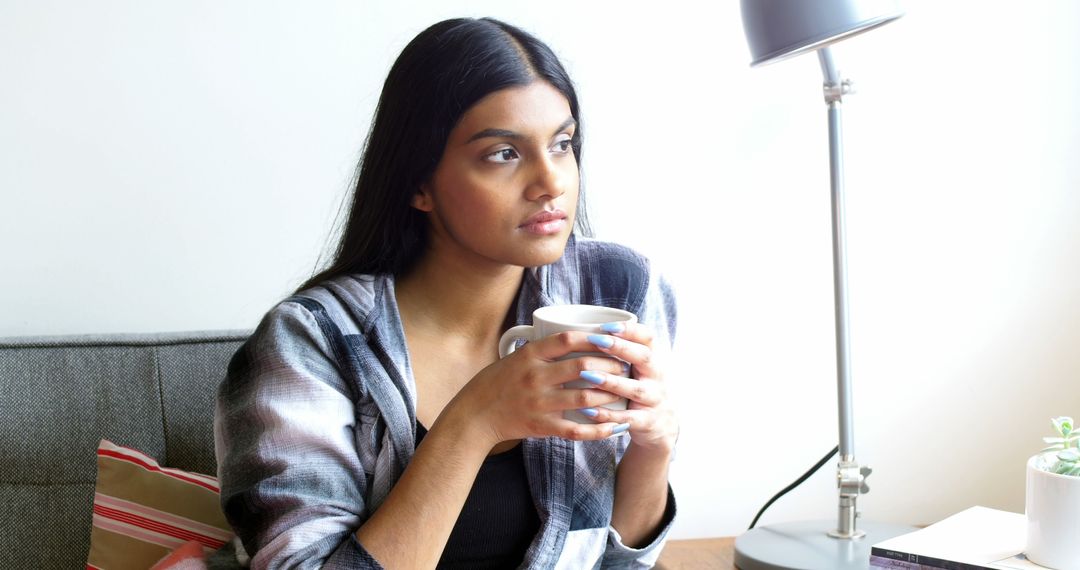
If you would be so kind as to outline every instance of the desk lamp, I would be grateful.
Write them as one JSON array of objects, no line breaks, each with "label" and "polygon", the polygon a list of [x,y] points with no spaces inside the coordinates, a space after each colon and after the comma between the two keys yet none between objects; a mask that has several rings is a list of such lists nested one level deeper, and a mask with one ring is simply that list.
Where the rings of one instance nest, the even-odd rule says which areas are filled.
[{"label": "desk lamp", "polygon": [[854,456],[852,385],[850,376],[841,122],[841,103],[843,96],[852,92],[850,81],[840,78],[828,45],[893,21],[903,14],[896,1],[884,0],[740,0],[743,25],[752,56],[751,66],[756,67],[816,50],[824,77],[824,94],[828,115],[832,218],[832,242],[839,428],[839,451],[838,476],[839,498],[838,520],[834,526],[831,520],[785,523],[754,528],[737,538],[735,544],[735,563],[741,570],[814,569],[842,570],[868,567],[871,544],[914,530],[908,527],[861,520],[856,527],[856,501],[859,494],[869,491],[864,480],[871,470],[857,463]]}]

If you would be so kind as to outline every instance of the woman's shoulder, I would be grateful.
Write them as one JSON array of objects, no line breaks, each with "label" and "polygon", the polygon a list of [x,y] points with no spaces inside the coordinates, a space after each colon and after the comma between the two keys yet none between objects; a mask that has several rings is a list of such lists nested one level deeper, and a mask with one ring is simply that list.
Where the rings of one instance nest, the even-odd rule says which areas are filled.
[{"label": "woman's shoulder", "polygon": [[677,313],[675,293],[666,276],[648,256],[628,246],[607,241],[579,237],[568,244],[566,259],[560,275],[553,275],[553,281],[574,282],[577,291],[570,298],[575,302],[617,307],[634,312],[641,322],[663,328],[670,339],[674,339]]},{"label": "woman's shoulder", "polygon": [[[380,308],[381,300],[392,285],[386,278],[356,275],[336,277],[300,291],[278,302],[265,313],[254,331],[234,357],[230,373],[267,368],[301,368],[321,361],[332,362],[346,337],[360,334],[367,335],[384,310]],[[361,346],[354,343],[353,348]]]},{"label": "woman's shoulder", "polygon": [[666,282],[656,270],[655,266],[648,256],[626,245],[592,238],[576,237],[570,241],[562,259],[552,267],[552,281],[576,284],[578,302],[608,305],[617,300],[629,308],[641,306],[649,296],[655,294],[658,288],[667,288]]},{"label": "woman's shoulder", "polygon": [[333,337],[366,334],[386,316],[386,299],[388,294],[392,298],[392,278],[387,276],[351,275],[342,275],[323,281],[280,300],[265,313],[251,339],[265,342],[308,337]]},{"label": "woman's shoulder", "polygon": [[298,306],[315,315],[317,319],[325,319],[341,329],[342,334],[348,335],[365,333],[385,318],[395,318],[396,312],[393,300],[393,277],[388,275],[345,274],[328,279],[298,292],[280,302],[278,307],[289,305]]},{"label": "woman's shoulder", "polygon": [[580,260],[600,260],[618,263],[623,263],[642,268],[647,271],[651,265],[650,259],[644,254],[628,246],[615,242],[593,238],[576,236],[568,244],[567,252],[575,256]]},{"label": "woman's shoulder", "polygon": [[636,249],[619,243],[592,238],[577,237],[568,244],[564,259],[566,263],[565,269],[577,272],[583,276],[600,277],[618,283],[625,279],[636,281],[649,281],[654,275],[654,265],[649,257]]}]

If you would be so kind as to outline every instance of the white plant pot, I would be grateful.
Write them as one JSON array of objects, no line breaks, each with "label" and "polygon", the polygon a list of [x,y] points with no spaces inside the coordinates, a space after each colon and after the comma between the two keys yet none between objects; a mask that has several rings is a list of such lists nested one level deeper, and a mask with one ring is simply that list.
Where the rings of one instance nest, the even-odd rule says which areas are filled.
[{"label": "white plant pot", "polygon": [[1048,472],[1036,467],[1039,456],[1034,456],[1027,462],[1026,491],[1027,542],[1025,554],[1031,562],[1057,570],[1080,570],[1080,477],[1066,476]]}]

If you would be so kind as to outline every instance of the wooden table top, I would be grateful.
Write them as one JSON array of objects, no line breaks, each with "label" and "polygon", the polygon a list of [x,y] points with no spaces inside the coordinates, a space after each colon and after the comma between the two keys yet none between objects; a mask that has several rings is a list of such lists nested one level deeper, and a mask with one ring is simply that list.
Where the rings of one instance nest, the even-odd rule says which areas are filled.
[{"label": "wooden table top", "polygon": [[694,570],[701,569],[722,570],[735,569],[734,560],[734,537],[675,540],[669,540],[660,556],[655,568],[662,570]]}]

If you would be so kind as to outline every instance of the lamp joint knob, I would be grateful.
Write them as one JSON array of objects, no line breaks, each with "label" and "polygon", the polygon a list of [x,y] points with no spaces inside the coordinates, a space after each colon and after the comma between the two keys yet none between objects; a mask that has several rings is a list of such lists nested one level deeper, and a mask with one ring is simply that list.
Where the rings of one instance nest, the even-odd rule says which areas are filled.
[{"label": "lamp joint knob", "polygon": [[843,79],[839,84],[833,83],[824,83],[823,88],[825,101],[828,105],[834,102],[842,102],[843,95],[852,94],[856,92],[852,81],[848,79]]},{"label": "lamp joint knob", "polygon": [[869,488],[866,482],[866,478],[871,474],[872,469],[866,466],[861,466],[853,461],[842,461],[838,467],[838,485],[841,497],[856,497],[861,494],[865,494],[869,492]]}]

